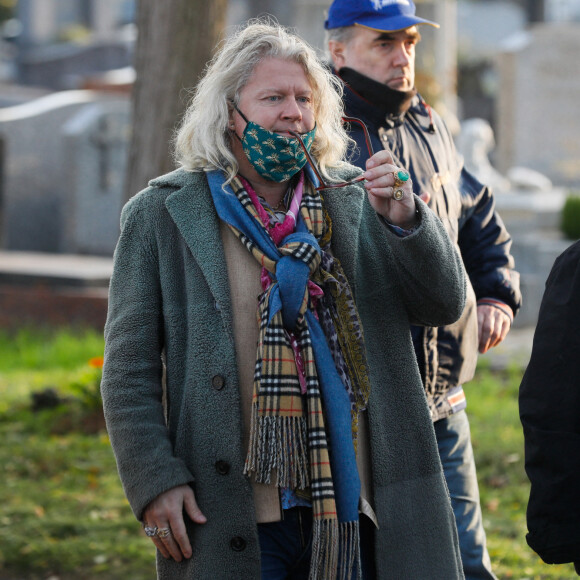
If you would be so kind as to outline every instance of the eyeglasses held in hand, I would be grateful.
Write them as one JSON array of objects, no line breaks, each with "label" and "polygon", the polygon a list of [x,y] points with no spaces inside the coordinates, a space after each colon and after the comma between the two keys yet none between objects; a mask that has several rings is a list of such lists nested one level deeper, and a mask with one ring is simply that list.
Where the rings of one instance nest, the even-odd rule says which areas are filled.
[{"label": "eyeglasses held in hand", "polygon": [[[310,154],[298,132],[288,131],[293,137],[297,138],[306,156],[308,162],[315,174],[320,184],[316,189],[318,191],[326,189],[333,189],[343,187],[364,181],[364,177],[360,176],[352,180],[335,184],[326,184],[321,175],[316,163]],[[364,133],[366,146],[370,157],[374,156],[374,151],[372,145],[368,129],[363,121],[354,117],[342,117],[343,123],[358,123],[362,128]]]}]

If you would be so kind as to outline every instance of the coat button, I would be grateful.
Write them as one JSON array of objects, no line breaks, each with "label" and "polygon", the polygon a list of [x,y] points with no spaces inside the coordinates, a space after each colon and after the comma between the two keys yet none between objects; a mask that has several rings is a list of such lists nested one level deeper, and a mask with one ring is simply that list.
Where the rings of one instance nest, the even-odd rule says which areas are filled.
[{"label": "coat button", "polygon": [[215,375],[212,379],[212,387],[216,390],[222,390],[225,385],[225,379],[223,376],[219,375]]},{"label": "coat button", "polygon": [[233,538],[232,538],[230,542],[230,545],[231,549],[237,552],[240,552],[246,549],[246,541],[241,537],[237,536]]},{"label": "coat button", "polygon": [[229,463],[226,463],[228,462],[222,460],[218,460],[215,464],[215,468],[218,474],[222,475],[226,475],[229,473],[230,467]]}]

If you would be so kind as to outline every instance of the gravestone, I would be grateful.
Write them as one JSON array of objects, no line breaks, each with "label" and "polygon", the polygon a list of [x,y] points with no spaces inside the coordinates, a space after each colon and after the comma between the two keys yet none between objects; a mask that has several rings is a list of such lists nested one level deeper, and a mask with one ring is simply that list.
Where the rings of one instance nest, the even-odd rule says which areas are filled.
[{"label": "gravestone", "polygon": [[496,135],[497,139],[497,167],[503,174],[512,166],[528,167],[545,175],[557,186],[580,187],[580,118],[577,104],[580,97],[580,23],[550,23],[536,25],[525,33],[519,33],[506,41],[505,47],[498,59],[500,82]]},{"label": "gravestone", "polygon": [[[4,142],[5,153],[3,183],[3,201],[1,231],[1,248],[9,250],[52,252],[60,253],[66,251],[68,237],[65,232],[65,217],[73,192],[70,173],[71,160],[66,157],[64,149],[65,136],[63,129],[67,122],[84,108],[99,103],[113,103],[121,99],[108,97],[93,91],[66,91],[47,96],[19,106],[0,109],[0,137]],[[94,156],[99,157],[96,146]]]},{"label": "gravestone", "polygon": [[96,103],[81,110],[63,126],[64,154],[67,163],[63,171],[70,188],[64,211],[63,229],[65,236],[63,246],[66,253],[82,253],[98,255],[112,255],[119,233],[119,220],[123,202],[123,190],[130,133],[130,113],[128,101]]},{"label": "gravestone", "polygon": [[577,114],[577,101],[580,96],[580,67],[577,57],[580,47],[580,23],[545,23],[536,25],[526,32],[521,32],[508,39],[498,59],[500,82],[496,136],[497,140],[496,159],[498,169],[510,179],[514,195],[496,197],[497,207],[513,238],[512,252],[516,260],[516,268],[522,275],[523,308],[516,320],[516,325],[533,325],[537,320],[538,311],[547,276],[556,257],[573,242],[564,238],[560,228],[561,212],[568,190],[580,188],[580,120]]},{"label": "gravestone", "polygon": [[511,252],[515,260],[515,269],[519,272],[523,301],[522,306],[514,322],[514,327],[521,328],[532,326],[536,324],[547,277],[555,260],[574,240],[565,239],[560,229],[561,213],[566,197],[566,191],[561,188],[552,188],[542,191],[534,189],[524,189],[514,188],[512,183],[511,194],[502,194],[495,196],[496,207],[512,238]]},{"label": "gravestone", "polygon": [[494,134],[489,123],[482,119],[470,119],[462,122],[462,130],[456,141],[458,150],[464,157],[465,167],[483,183],[493,188],[496,208],[512,239],[511,252],[515,261],[515,269],[519,273],[523,302],[514,323],[515,328],[533,327],[536,323],[546,280],[555,259],[573,241],[564,239],[560,229],[561,213],[566,197],[566,191],[562,188],[555,188],[547,177],[531,169],[522,167],[511,167],[506,176],[499,173],[490,163],[487,155],[493,150]]}]

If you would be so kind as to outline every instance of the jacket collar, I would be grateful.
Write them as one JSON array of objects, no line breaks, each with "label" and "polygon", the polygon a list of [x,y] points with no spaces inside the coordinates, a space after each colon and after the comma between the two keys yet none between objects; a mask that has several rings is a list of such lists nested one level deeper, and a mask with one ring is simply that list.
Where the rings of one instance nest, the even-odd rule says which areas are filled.
[{"label": "jacket collar", "polygon": [[384,116],[402,116],[410,107],[413,99],[418,91],[414,88],[408,91],[402,91],[391,89],[387,84],[379,82],[348,67],[343,67],[336,73],[343,81],[346,85],[360,97],[381,111]]},{"label": "jacket collar", "polygon": [[406,112],[400,114],[394,113],[389,115],[355,92],[347,85],[344,86],[344,96],[345,108],[349,116],[353,116],[359,118],[372,126],[381,126],[394,127],[400,125],[404,122],[405,115],[411,113],[415,115],[428,116],[428,114],[421,104],[420,96],[417,94],[413,97],[410,107]]}]

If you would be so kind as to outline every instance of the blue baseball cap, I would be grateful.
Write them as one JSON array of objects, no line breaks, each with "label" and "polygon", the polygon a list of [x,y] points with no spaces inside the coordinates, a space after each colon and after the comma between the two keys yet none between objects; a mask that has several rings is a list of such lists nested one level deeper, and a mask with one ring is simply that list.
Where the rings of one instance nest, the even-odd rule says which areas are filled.
[{"label": "blue baseball cap", "polygon": [[328,11],[328,17],[325,23],[325,28],[330,29],[358,25],[384,32],[391,32],[405,29],[420,24],[426,24],[439,28],[438,23],[415,16],[415,6],[412,0],[334,0]]}]

